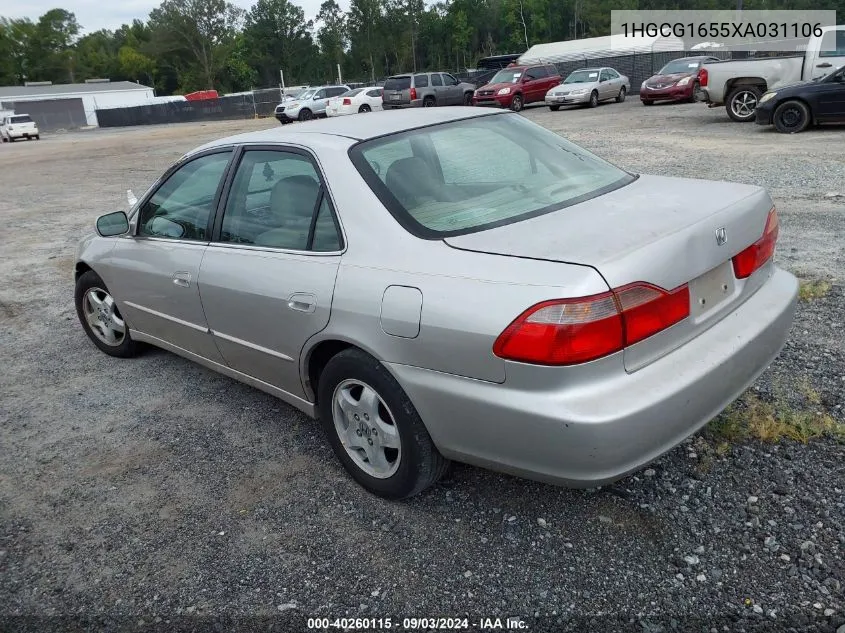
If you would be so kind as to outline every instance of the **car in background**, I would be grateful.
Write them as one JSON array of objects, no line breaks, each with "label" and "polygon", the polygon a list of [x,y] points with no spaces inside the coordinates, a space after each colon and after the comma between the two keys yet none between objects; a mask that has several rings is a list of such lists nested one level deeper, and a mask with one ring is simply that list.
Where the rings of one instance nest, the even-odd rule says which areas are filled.
[{"label": "car in background", "polygon": [[329,99],[326,109],[326,115],[330,117],[346,115],[358,113],[365,113],[382,110],[382,89],[375,87],[363,87],[354,89],[337,97]]},{"label": "car in background", "polygon": [[602,101],[613,99],[620,103],[625,101],[626,96],[630,89],[630,82],[628,78],[609,66],[593,68],[578,69],[569,74],[561,84],[554,87],[547,92],[545,98],[546,103],[552,111],[557,111],[563,105],[588,105],[595,108]]},{"label": "car in background", "polygon": [[659,101],[683,101],[694,102],[703,99],[704,95],[701,89],[702,83],[699,75],[703,64],[720,60],[711,56],[696,56],[676,59],[665,65],[657,74],[650,77],[641,84],[640,91],[640,98],[643,104],[647,106]]},{"label": "car in background", "polygon": [[518,112],[527,104],[544,102],[546,95],[551,88],[560,84],[562,78],[553,64],[539,64],[527,66],[513,66],[502,69],[493,76],[489,83],[477,89],[474,93],[473,104],[479,106],[490,106],[508,108]]},{"label": "car in background", "polygon": [[[351,476],[373,494],[396,499],[417,494],[443,476],[451,459],[562,484],[593,488],[637,471],[696,432],[743,392],[779,353],[788,335],[797,303],[798,281],[772,261],[780,225],[769,194],[760,186],[636,174],[620,169],[515,112],[460,108],[408,109],[383,116],[330,118],[298,130],[266,129],[212,141],[180,158],[131,209],[99,216],[94,232],[81,239],[74,262],[74,300],[81,328],[99,350],[114,357],[133,357],[141,343],[153,344],[273,395],[319,420],[334,453]],[[296,430],[267,424],[265,430],[286,434]],[[160,370],[175,373],[184,365],[170,363]],[[137,390],[148,389],[139,370]]]},{"label": "car in background", "polygon": [[471,105],[472,95],[475,85],[460,81],[451,74],[444,72],[430,72],[426,73],[402,74],[389,77],[384,81],[382,101],[384,109],[395,109],[411,107],[427,107],[457,105]]},{"label": "car in background", "polygon": [[816,80],[797,83],[764,93],[761,97],[755,110],[756,122],[759,126],[773,124],[780,133],[797,133],[816,123],[845,123],[845,65],[827,76]]},{"label": "car in background", "polygon": [[3,142],[13,142],[16,140],[24,139],[29,140],[31,139],[40,140],[40,134],[37,125],[31,117],[27,114],[15,114],[4,117],[0,126],[0,136]]},{"label": "car in background", "polygon": [[319,117],[326,116],[326,106],[330,98],[349,92],[350,88],[345,85],[330,85],[311,88],[307,89],[294,99],[290,101],[284,101],[275,108],[275,117],[283,124],[298,120],[304,121]]},{"label": "car in background", "polygon": [[793,56],[722,61],[709,63],[701,70],[701,83],[709,107],[717,107],[723,104],[730,119],[736,122],[749,122],[755,120],[755,109],[763,93],[779,89],[802,81],[817,80],[829,74],[845,63],[845,25],[821,27],[821,34],[810,38],[803,52]]},{"label": "car in background", "polygon": [[303,84],[303,86],[295,86],[285,87],[282,92],[282,102],[291,101],[295,100],[303,93],[311,87]]}]

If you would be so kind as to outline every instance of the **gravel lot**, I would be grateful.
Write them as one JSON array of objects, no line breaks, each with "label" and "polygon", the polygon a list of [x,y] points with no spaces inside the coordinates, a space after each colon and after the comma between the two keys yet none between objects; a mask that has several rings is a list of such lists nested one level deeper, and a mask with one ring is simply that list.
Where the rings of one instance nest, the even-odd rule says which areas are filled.
[{"label": "gravel lot", "polygon": [[[130,362],[99,354],[77,325],[72,298],[73,247],[99,213],[124,207],[127,187],[139,193],[182,153],[210,139],[236,132],[277,126],[269,120],[91,131],[0,147],[0,213],[4,229],[0,234],[0,340],[7,367],[0,377],[0,631],[84,630],[306,630],[306,617],[392,617],[401,630],[401,617],[465,616],[476,630],[482,617],[519,617],[530,631],[836,631],[845,621],[845,447],[831,439],[770,444],[749,440],[723,445],[707,431],[670,453],[650,468],[604,489],[575,492],[457,465],[441,485],[406,503],[388,503],[364,493],[337,464],[317,424],[273,398],[155,349]],[[535,107],[524,114],[622,166],[645,173],[725,179],[765,185],[773,194],[781,215],[780,264],[803,277],[834,282],[827,296],[802,303],[786,350],[755,386],[761,397],[824,413],[845,424],[845,381],[845,128],[822,128],[791,137],[728,121],[724,112],[698,105],[644,107],[631,100],[590,110],[552,112]]]}]

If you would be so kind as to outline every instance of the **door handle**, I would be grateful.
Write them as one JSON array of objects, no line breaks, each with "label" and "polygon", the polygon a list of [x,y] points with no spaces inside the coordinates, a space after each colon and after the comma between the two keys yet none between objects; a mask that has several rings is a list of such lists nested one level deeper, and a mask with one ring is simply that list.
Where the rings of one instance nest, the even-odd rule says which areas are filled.
[{"label": "door handle", "polygon": [[177,272],[173,274],[173,283],[178,286],[183,287],[190,287],[191,275],[189,272]]},{"label": "door handle", "polygon": [[828,68],[832,67],[832,64],[830,63],[824,62],[826,63],[817,64],[816,67],[819,68]]},{"label": "door handle", "polygon": [[288,307],[293,310],[308,313],[313,313],[316,309],[316,296],[309,293],[293,293],[288,300]]}]

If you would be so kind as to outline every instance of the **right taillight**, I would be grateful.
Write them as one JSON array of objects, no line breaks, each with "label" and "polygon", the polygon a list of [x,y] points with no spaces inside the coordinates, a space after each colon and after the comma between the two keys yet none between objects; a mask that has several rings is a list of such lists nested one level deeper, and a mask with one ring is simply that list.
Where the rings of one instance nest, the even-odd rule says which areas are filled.
[{"label": "right taillight", "polygon": [[689,292],[686,284],[670,292],[647,283],[638,282],[604,293],[583,298],[546,301],[531,307],[513,321],[497,339],[493,348],[494,354],[505,359],[529,363],[560,366],[588,362],[621,350],[675,324],[689,315]]},{"label": "right taillight", "polygon": [[699,72],[699,85],[702,87],[706,87],[708,84],[709,74],[706,68],[701,68]]},{"label": "right taillight", "polygon": [[342,105],[347,106],[352,104],[350,103],[352,103],[350,98],[344,98],[342,102]]},{"label": "right taillight", "polygon": [[410,87],[410,100],[412,100],[412,101],[417,99],[417,94],[416,89],[412,87],[411,89]]},{"label": "right taillight", "polygon": [[747,278],[766,263],[773,256],[779,231],[779,221],[776,209],[772,208],[769,212],[763,234],[761,238],[732,258],[735,276],[739,279]]}]

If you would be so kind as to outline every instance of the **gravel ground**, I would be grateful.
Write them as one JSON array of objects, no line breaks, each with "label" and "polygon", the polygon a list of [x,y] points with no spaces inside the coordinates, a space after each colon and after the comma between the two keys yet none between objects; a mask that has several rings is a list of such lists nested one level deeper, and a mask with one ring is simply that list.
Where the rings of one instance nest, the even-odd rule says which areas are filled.
[{"label": "gravel ground", "polygon": [[[845,446],[830,439],[772,444],[744,440],[717,451],[718,439],[703,432],[635,476],[603,489],[576,492],[458,465],[443,483],[411,501],[390,504],[365,493],[344,474],[315,423],[271,397],[158,350],[124,362],[98,353],[76,323],[72,300],[72,249],[100,212],[123,207],[128,186],[139,192],[183,152],[209,139],[238,131],[275,126],[273,121],[248,121],[76,133],[0,148],[0,214],[5,229],[0,233],[0,341],[8,367],[0,376],[0,631],[141,630],[306,630],[308,617],[393,617],[393,629],[404,630],[402,617],[467,616],[469,629],[480,630],[483,618],[519,618],[527,631],[836,631],[845,621]],[[588,110],[555,112],[535,107],[524,114],[626,168],[648,173],[736,180],[769,187],[781,212],[780,264],[804,277],[834,282],[827,296],[800,305],[791,337],[782,355],[754,386],[763,399],[781,398],[791,406],[813,408],[845,423],[845,290],[845,198],[825,195],[845,192],[845,146],[842,128],[819,129],[791,137],[727,121],[724,111],[693,105],[642,107],[632,100]],[[810,385],[819,396],[810,400],[798,385]]]}]

